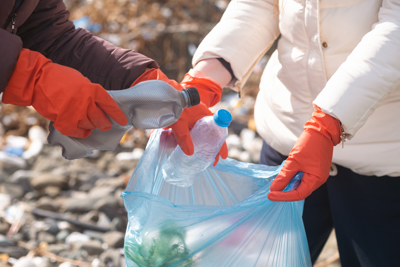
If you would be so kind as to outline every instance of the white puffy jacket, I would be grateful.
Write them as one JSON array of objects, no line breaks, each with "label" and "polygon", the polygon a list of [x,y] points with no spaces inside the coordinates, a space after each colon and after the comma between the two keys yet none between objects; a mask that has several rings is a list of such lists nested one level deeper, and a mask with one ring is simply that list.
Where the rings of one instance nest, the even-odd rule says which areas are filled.
[{"label": "white puffy jacket", "polygon": [[257,130],[267,143],[282,154],[288,155],[295,142],[301,133],[303,125],[311,116],[314,102],[324,111],[340,120],[347,135],[352,140],[347,140],[343,149],[339,144],[334,150],[333,162],[364,175],[388,176],[400,176],[400,0],[284,0],[279,2],[279,16],[273,0],[232,0],[220,21],[201,43],[193,58],[194,65],[203,59],[221,57],[230,63],[237,80],[235,84],[237,88],[243,85],[257,62],[269,48],[277,37],[281,34],[277,49],[271,57],[263,73],[255,108],[255,115]]}]

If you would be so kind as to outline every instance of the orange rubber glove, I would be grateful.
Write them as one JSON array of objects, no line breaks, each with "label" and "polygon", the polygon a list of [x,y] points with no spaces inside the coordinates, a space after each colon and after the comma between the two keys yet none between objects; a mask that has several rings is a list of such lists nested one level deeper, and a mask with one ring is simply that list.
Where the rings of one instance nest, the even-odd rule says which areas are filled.
[{"label": "orange rubber glove", "polygon": [[107,115],[121,125],[126,125],[127,121],[126,117],[119,107],[102,86],[92,83],[77,70],[54,63],[41,54],[37,52],[26,49],[22,49],[14,71],[4,91],[2,100],[4,103],[22,106],[28,106],[32,105],[39,114],[54,122],[54,127],[63,134],[70,136],[81,138],[87,137],[93,129],[98,128],[103,131],[108,130],[113,126]]},{"label": "orange rubber glove", "polygon": [[[200,96],[202,102],[198,105],[189,108],[185,108],[179,120],[165,129],[171,128],[175,135],[178,144],[186,155],[193,155],[194,151],[193,143],[190,135],[190,131],[198,120],[206,116],[209,116],[213,114],[209,109],[209,105],[214,105],[219,101],[222,88],[215,82],[206,78],[198,78],[194,77],[189,74],[186,74],[181,84],[169,79],[160,69],[150,69],[140,76],[132,85],[133,86],[140,82],[154,79],[166,81],[176,89],[180,91],[184,88],[195,87],[198,89]],[[219,157],[226,159],[228,154],[228,150],[225,141],[216,157],[213,166],[216,166],[219,160]]]},{"label": "orange rubber glove", "polygon": [[[268,198],[273,201],[296,201],[305,199],[308,196],[328,179],[329,175],[333,152],[333,147],[340,142],[341,130],[340,121],[321,111],[316,105],[311,119],[304,125],[304,130],[291,151],[280,172],[271,184]],[[286,192],[281,192],[290,182],[296,173],[301,171],[305,173],[297,189]]]}]

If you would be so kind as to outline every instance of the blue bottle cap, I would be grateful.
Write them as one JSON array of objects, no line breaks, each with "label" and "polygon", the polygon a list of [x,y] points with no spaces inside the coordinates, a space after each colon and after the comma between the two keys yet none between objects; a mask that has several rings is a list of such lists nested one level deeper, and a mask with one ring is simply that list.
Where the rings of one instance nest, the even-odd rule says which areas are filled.
[{"label": "blue bottle cap", "polygon": [[232,116],[231,115],[228,111],[224,109],[221,109],[216,112],[213,116],[215,123],[221,127],[228,127],[230,124],[232,120]]}]

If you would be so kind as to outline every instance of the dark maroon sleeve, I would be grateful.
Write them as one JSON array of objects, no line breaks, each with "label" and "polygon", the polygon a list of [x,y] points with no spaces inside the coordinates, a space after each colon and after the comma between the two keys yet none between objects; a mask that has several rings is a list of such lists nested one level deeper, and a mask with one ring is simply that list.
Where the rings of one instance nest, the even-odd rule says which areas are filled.
[{"label": "dark maroon sleeve", "polygon": [[0,57],[1,61],[0,66],[0,93],[3,92],[13,72],[18,59],[18,57],[22,48],[22,43],[21,38],[6,31],[7,30],[0,29]]},{"label": "dark maroon sleeve", "polygon": [[94,36],[89,32],[83,29],[75,29],[74,25],[69,19],[69,14],[62,0],[40,0],[35,10],[25,23],[18,28],[17,34],[21,36],[24,47],[39,52],[56,63],[71,67],[78,70],[93,82],[98,83],[108,90],[118,90],[127,88],[148,68],[158,68],[157,62],[135,51],[119,48],[108,42],[100,38]]}]

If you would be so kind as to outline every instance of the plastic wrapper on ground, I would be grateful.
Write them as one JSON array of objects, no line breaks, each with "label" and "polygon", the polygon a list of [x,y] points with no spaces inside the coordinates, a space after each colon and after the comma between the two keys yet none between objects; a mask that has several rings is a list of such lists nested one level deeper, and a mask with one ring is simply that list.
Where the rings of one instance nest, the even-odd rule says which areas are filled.
[{"label": "plastic wrapper on ground", "polygon": [[177,144],[171,131],[158,130],[153,133],[145,151],[134,172],[125,192],[122,194],[127,211],[129,221],[125,237],[125,255],[128,267],[139,266],[231,266],[286,266],[311,266],[309,252],[302,219],[303,201],[293,202],[273,202],[267,199],[271,182],[279,172],[281,166],[275,167],[239,162],[232,159],[220,160],[216,167],[209,167],[199,175],[191,187],[179,187],[166,183],[162,177],[161,167]]}]

